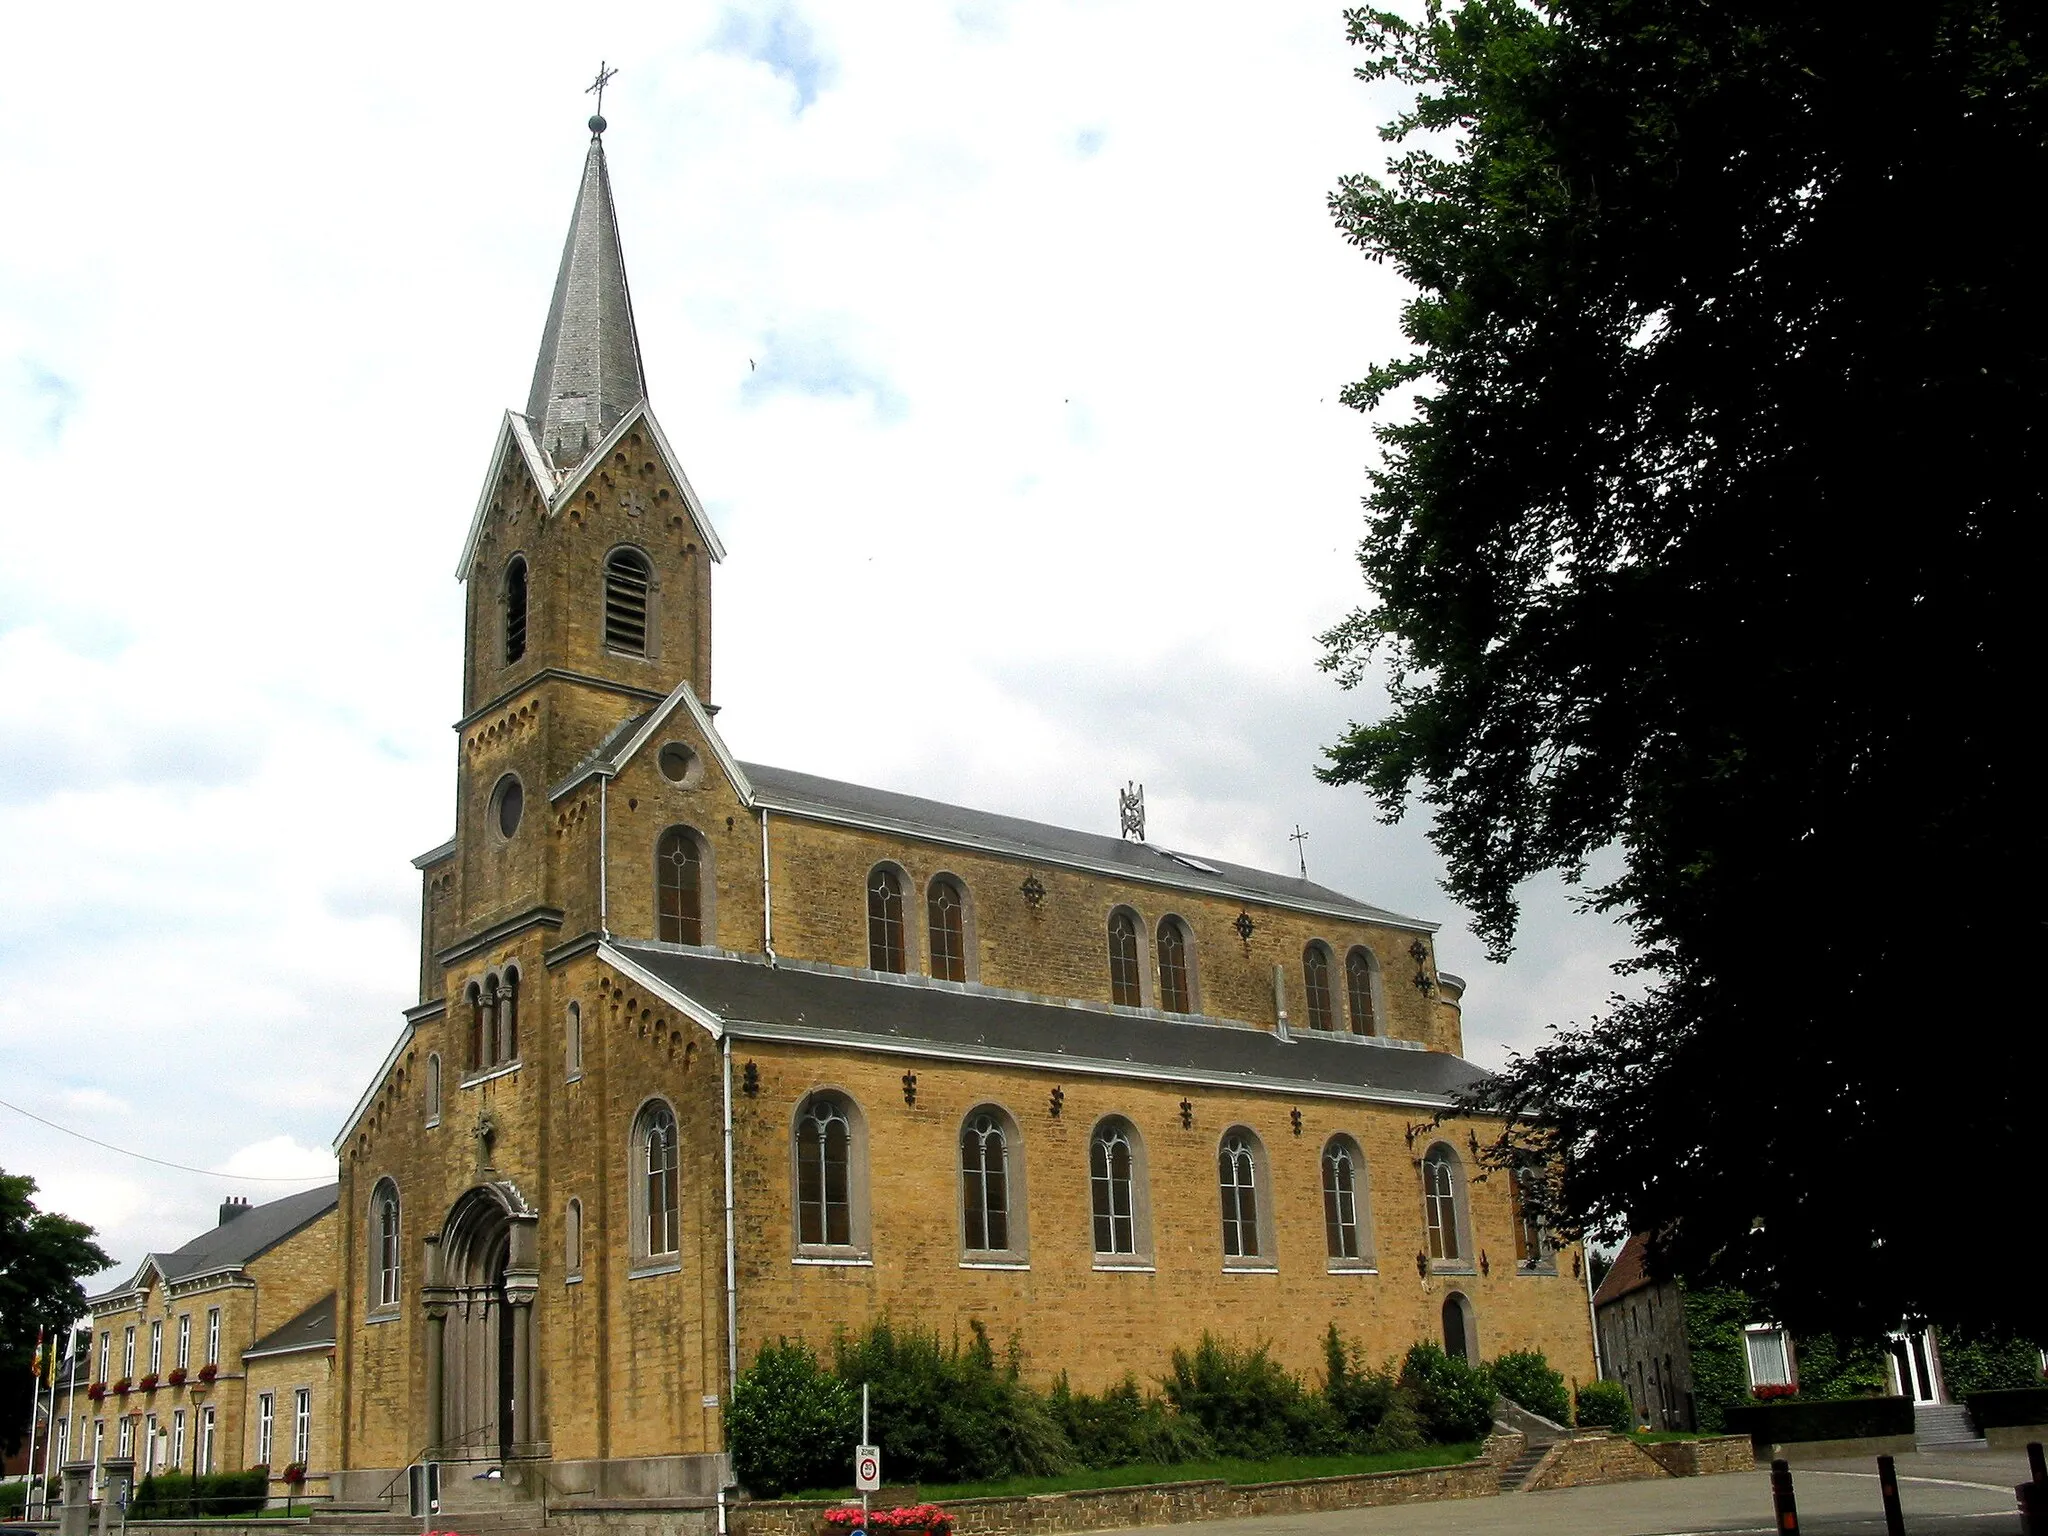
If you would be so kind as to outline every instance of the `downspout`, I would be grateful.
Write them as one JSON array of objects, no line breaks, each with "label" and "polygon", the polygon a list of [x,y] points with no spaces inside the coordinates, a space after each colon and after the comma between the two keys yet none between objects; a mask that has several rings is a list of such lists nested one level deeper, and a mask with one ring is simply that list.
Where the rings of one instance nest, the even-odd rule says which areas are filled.
[{"label": "downspout", "polygon": [[608,927],[608,856],[607,807],[608,775],[600,775],[599,894],[600,940],[608,941],[610,937]]},{"label": "downspout", "polygon": [[[722,1067],[725,1253],[726,1316],[727,1332],[727,1371],[725,1401],[729,1412],[738,1372],[735,1211],[734,1206],[734,1126],[732,1102],[731,1035],[727,1033],[721,1035]],[[730,1445],[725,1446],[729,1469],[720,1479],[718,1495],[719,1536],[726,1534],[726,1487],[730,1479]]]},{"label": "downspout", "polygon": [[764,951],[771,967],[778,964],[772,941],[772,879],[770,869],[770,850],[768,812],[764,805],[761,809],[761,864],[763,899],[763,935]]}]

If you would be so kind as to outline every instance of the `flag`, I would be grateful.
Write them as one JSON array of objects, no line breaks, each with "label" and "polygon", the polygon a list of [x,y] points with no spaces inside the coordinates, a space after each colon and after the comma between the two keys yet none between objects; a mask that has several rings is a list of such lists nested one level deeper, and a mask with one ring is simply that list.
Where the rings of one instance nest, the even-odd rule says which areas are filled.
[{"label": "flag", "polygon": [[32,1377],[40,1382],[43,1372],[44,1332],[39,1326],[32,1364]]}]

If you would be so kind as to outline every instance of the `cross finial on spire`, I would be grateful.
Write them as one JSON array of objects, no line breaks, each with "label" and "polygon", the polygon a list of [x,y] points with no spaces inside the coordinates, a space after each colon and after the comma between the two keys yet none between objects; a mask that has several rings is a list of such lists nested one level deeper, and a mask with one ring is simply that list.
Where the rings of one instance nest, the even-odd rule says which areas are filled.
[{"label": "cross finial on spire", "polygon": [[605,87],[618,71],[609,67],[601,60],[600,68],[591,86],[586,88],[586,94],[594,94],[596,98],[596,109],[589,123],[592,134],[602,134],[606,125],[605,120],[602,115],[602,99]]},{"label": "cross finial on spire", "polygon": [[1301,875],[1304,880],[1308,879],[1305,860],[1305,843],[1310,835],[1301,830],[1299,823],[1289,836],[1289,840],[1296,843]]}]

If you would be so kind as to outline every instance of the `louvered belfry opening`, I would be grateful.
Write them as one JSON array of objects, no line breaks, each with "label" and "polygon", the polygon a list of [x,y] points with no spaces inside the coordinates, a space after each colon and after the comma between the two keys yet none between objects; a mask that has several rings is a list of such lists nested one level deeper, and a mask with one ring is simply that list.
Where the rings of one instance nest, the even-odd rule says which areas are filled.
[{"label": "louvered belfry opening", "polygon": [[605,581],[605,644],[610,649],[637,655],[648,655],[648,628],[652,571],[647,559],[637,551],[628,549],[615,552],[607,561]]},{"label": "louvered belfry opening", "polygon": [[528,575],[526,561],[516,557],[508,567],[505,580],[505,660],[508,665],[523,659],[526,647],[528,592]]}]

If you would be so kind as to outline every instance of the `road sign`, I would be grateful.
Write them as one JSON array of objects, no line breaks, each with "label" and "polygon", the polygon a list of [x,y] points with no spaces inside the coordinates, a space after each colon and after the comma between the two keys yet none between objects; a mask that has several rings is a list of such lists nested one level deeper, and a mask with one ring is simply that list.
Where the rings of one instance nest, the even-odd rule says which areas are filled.
[{"label": "road sign", "polygon": [[865,1493],[877,1492],[881,1486],[881,1469],[879,1448],[871,1445],[856,1446],[855,1468],[856,1476],[856,1490]]}]

